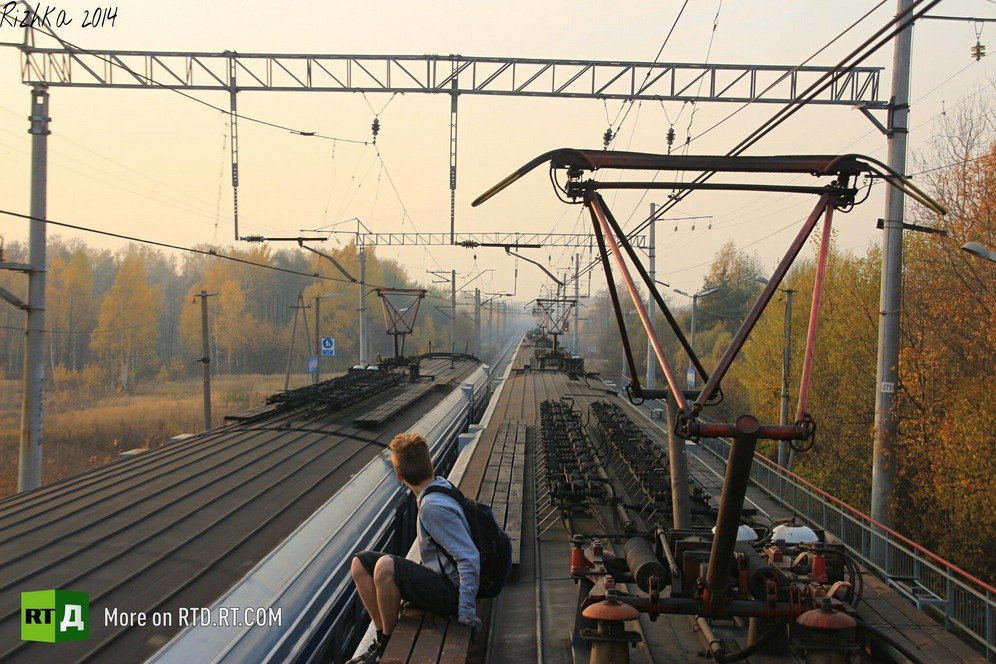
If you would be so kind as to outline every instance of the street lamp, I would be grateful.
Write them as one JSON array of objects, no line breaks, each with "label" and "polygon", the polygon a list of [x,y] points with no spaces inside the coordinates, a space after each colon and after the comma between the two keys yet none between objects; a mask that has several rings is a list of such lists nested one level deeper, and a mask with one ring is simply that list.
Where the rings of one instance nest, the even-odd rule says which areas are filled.
[{"label": "street lamp", "polygon": [[961,249],[966,252],[981,258],[988,260],[992,262],[996,262],[996,253],[980,243],[978,242],[972,241],[962,245]]},{"label": "street lamp", "polygon": [[[690,338],[690,345],[694,353],[695,348],[697,309],[697,300],[717,292],[718,288],[711,288],[692,295],[680,289],[673,289],[676,293],[692,299],[691,331]],[[690,358],[689,368],[687,374],[687,382],[690,390],[694,390],[696,386],[696,370]]]},{"label": "street lamp", "polygon": [[[786,295],[786,302],[784,324],[782,375],[780,418],[779,422],[783,425],[787,424],[789,408],[789,386],[790,364],[791,336],[792,298],[795,291],[787,288],[777,288]],[[790,461],[790,441],[784,440],[779,441],[778,458],[778,465],[788,470]],[[764,285],[768,285],[769,281],[765,276],[757,276],[756,281]]]}]

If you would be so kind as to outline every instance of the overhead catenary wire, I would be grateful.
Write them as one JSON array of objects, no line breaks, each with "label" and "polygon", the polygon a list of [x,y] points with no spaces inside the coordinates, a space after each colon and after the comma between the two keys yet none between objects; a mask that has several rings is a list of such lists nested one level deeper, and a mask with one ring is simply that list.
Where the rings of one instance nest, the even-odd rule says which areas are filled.
[{"label": "overhead catenary wire", "polygon": [[[794,71],[806,65],[820,54],[845,36],[885,4],[886,0],[880,0],[880,2],[824,45],[799,64]],[[731,113],[689,140],[691,142],[701,138],[731,119],[749,106],[753,100],[740,105]],[[790,75],[790,72],[786,72],[757,94],[755,98],[759,97],[772,89]]]},{"label": "overhead catenary wire", "polygon": [[[148,174],[142,172],[127,164],[120,162],[66,136],[59,134],[59,141],[68,143],[82,150],[138,176],[204,205],[209,209],[213,209],[215,202],[200,198],[183,189],[172,185]],[[148,188],[105,170],[97,168],[92,165],[48,147],[50,151],[63,157],[80,163],[94,169],[120,179],[130,184],[144,188]],[[26,142],[30,141],[27,134],[15,133],[2,128],[2,130]],[[19,119],[23,119],[21,114],[0,105],[1,110]],[[228,111],[222,111],[221,116],[229,116]],[[148,190],[155,192],[154,188]]]},{"label": "overhead catenary wire", "polygon": [[385,162],[379,147],[375,146],[374,147],[376,154],[382,165],[384,174],[387,176],[387,180],[395,194],[396,198],[401,206],[404,213],[412,227],[414,232],[419,232],[412,217],[408,211],[407,207],[402,199],[394,180]]},{"label": "overhead catenary wire", "polygon": [[[857,27],[881,7],[885,4],[885,0],[881,0],[879,3],[821,47],[814,52],[797,66],[796,71],[810,62],[817,56]],[[692,142],[702,137],[731,119],[750,105],[753,100],[741,105],[731,113],[691,139]],[[786,73],[770,84],[756,95],[755,99],[772,89],[791,74]],[[712,222],[718,227],[729,227],[721,219],[717,219]],[[728,214],[732,215],[736,214],[751,205],[749,204]],[[735,226],[746,222],[741,219]],[[791,181],[798,180],[798,176]],[[671,254],[662,254],[663,257]],[[765,198],[771,194],[760,197]]]},{"label": "overhead catenary wire", "polygon": [[323,276],[318,272],[309,273],[253,261],[225,254],[216,249],[201,249],[141,238],[50,219],[40,219],[33,216],[4,209],[0,209],[0,214],[32,221],[40,221],[49,225],[106,236],[137,243],[196,254],[209,256],[251,266],[320,280],[350,284],[359,283],[372,288],[389,288],[385,285],[366,282],[354,282],[342,277]]},{"label": "overhead catenary wire", "polygon": [[[880,29],[838,63],[831,71],[823,75],[808,88],[787,104],[728,152],[725,156],[738,156],[754,145],[806,105],[813,98],[832,84],[837,74],[847,71],[860,64],[925,13],[938,4],[941,0],[913,0],[913,4],[905,10],[891,19]],[[674,195],[658,209],[657,216],[661,216],[690,195],[691,189]],[[710,179],[714,173],[702,173],[692,181],[699,183]],[[642,232],[654,219],[649,219],[632,231],[630,235]],[[926,7],[918,10],[926,2]]]},{"label": "overhead catenary wire", "polygon": [[[212,237],[212,243],[217,243],[218,233],[221,217],[221,210],[226,171],[226,156],[228,149],[228,129],[230,125],[226,121],[225,125],[226,131],[222,131],[221,160],[220,167],[221,171],[219,181],[216,204],[216,214],[214,222],[214,229]],[[225,118],[224,113],[220,117]]]},{"label": "overhead catenary wire", "polygon": [[[914,0],[913,4],[904,11],[887,21],[885,25],[854,49],[835,66],[793,99],[727,153],[726,156],[736,156],[741,154],[801,109],[813,98],[832,84],[835,76],[860,64],[892,39],[897,34],[906,28],[941,1],[939,0]],[[646,219],[634,229],[628,232],[627,237],[632,238],[645,230],[652,223],[687,197],[694,190],[686,190],[673,195],[657,209],[655,216]],[[595,259],[579,274],[583,274],[593,269],[599,264],[601,260]],[[711,178],[712,173],[701,173],[693,182],[703,182]],[[920,8],[926,3],[926,7]]]},{"label": "overhead catenary wire", "polygon": [[[716,33],[719,23],[719,18],[722,8],[722,0],[719,0],[714,18],[706,53],[705,62],[708,63],[711,55]],[[686,154],[691,141],[691,131],[698,108],[698,106],[693,100],[692,105],[692,109],[686,130],[686,140],[682,148]],[[696,91],[696,97],[698,97],[705,79],[700,78]]]},{"label": "overhead catenary wire", "polygon": [[[121,332],[159,325],[159,320],[152,320],[146,322],[115,328],[96,329],[87,331],[78,331],[45,329],[40,331],[45,334],[53,334],[75,336],[90,336],[98,334],[107,334]],[[23,332],[25,328],[4,325],[0,325],[0,329],[19,331]]]},{"label": "overhead catenary wire", "polygon": [[[956,78],[976,65],[975,61],[970,63],[930,90],[919,96],[913,103],[919,103]],[[734,216],[742,213],[749,208],[760,209],[756,207],[760,201],[775,195],[767,194],[758,199],[726,214],[727,217]],[[842,147],[842,152],[846,152],[869,136],[880,133],[876,127]],[[731,223],[718,217],[715,221],[716,226],[726,228],[758,220],[756,218],[740,219]],[[911,131],[920,129],[934,121],[945,114],[947,110],[943,110],[911,128]],[[951,167],[958,164],[946,164],[933,168],[911,173],[909,177],[914,178],[920,175]],[[955,108],[975,97],[991,86],[986,86],[967,96],[952,105],[951,108]],[[760,207],[766,207],[772,205],[785,198],[784,194]],[[798,176],[790,181],[793,182],[803,176]],[[804,203],[799,203],[788,207],[796,207]],[[676,249],[672,246],[672,251],[665,255],[670,255]],[[969,160],[969,162],[976,161],[977,157]],[[996,83],[992,83],[991,87],[996,87]],[[865,153],[871,155],[876,152]]]},{"label": "overhead catenary wire", "polygon": [[[212,222],[216,217],[214,208],[199,207],[184,201],[168,198],[162,193],[136,183],[127,180],[123,181],[140,189],[145,189],[148,193],[131,189],[101,178],[87,172],[76,169],[60,163],[52,163],[56,167],[74,173],[80,176],[139,197],[145,198],[160,204],[177,209],[187,214],[198,216]],[[111,177],[120,177],[109,172],[93,166],[67,155],[60,155],[67,159],[79,162],[93,171],[105,173]],[[31,154],[13,147],[7,146],[24,154]]]},{"label": "overhead catenary wire", "polygon": [[[409,213],[387,168],[380,150],[376,148],[376,141],[363,141],[325,135],[314,131],[307,131],[273,122],[232,112],[212,104],[167,84],[162,83],[152,78],[139,74],[121,62],[101,57],[90,51],[60,37],[50,28],[43,31],[66,47],[78,50],[94,57],[110,65],[123,69],[140,80],[176,93],[186,98],[225,114],[266,126],[284,130],[301,136],[318,138],[333,141],[333,146],[338,142],[358,144],[365,146],[372,144],[377,151],[377,156],[400,205],[413,228],[417,232],[414,221]],[[395,98],[396,93],[391,96],[378,113],[372,108],[364,93],[363,98],[376,117],[385,110]]]},{"label": "overhead catenary wire", "polygon": [[[616,131],[610,138],[609,142],[610,144],[618,133],[618,130],[625,121],[632,106],[632,99],[624,101],[616,115],[615,121],[610,122],[610,131],[612,126],[616,126]],[[682,16],[689,0],[685,0],[660,47],[653,61],[654,65],[658,62],[665,48],[676,28],[678,23]],[[641,85],[645,85],[651,74],[651,70],[648,70]],[[621,121],[619,117],[625,108],[626,112]],[[606,118],[608,119],[607,105],[606,107]]]}]

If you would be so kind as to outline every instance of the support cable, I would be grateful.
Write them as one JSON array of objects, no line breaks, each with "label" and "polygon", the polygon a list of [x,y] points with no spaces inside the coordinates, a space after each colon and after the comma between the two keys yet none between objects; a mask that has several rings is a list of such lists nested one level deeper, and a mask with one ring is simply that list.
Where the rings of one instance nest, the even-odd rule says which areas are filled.
[{"label": "support cable", "polygon": [[[926,7],[917,11],[917,7],[929,0],[914,0],[914,4],[905,11],[894,17],[843,59],[828,73],[823,76],[773,116],[727,153],[726,156],[737,156],[756,143],[799,110],[809,101],[832,84],[835,76],[841,72],[856,67],[876,52],[896,35],[939,3],[941,0],[930,0]],[[688,196],[692,190],[675,194],[658,209],[655,217],[646,219],[626,235],[628,239],[634,237]],[[588,273],[596,267],[600,261],[595,259],[578,274]],[[701,182],[710,178],[714,173],[703,173],[693,182]]]},{"label": "support cable", "polygon": [[[0,209],[0,215],[6,215],[23,219],[42,221],[47,224],[79,231],[92,233],[138,243],[197,254],[211,256],[255,267],[263,268],[290,274],[328,281],[347,283],[352,283],[349,279],[323,276],[319,272],[309,273],[252,261],[221,253],[213,249],[207,250],[177,245],[110,232],[79,225],[56,221],[50,218],[44,219],[38,219],[26,214]],[[371,284],[356,281],[360,283]]]}]

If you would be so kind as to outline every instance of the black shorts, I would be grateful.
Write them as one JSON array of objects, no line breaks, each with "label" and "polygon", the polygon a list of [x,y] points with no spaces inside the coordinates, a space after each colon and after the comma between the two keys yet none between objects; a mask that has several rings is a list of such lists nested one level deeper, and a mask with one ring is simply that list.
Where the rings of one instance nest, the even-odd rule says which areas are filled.
[{"label": "black shorts", "polygon": [[375,551],[363,551],[354,555],[372,577],[377,560],[383,556],[390,556],[394,562],[395,577],[400,590],[402,599],[419,608],[443,615],[457,615],[459,605],[459,590],[446,576],[406,558],[396,555]]}]

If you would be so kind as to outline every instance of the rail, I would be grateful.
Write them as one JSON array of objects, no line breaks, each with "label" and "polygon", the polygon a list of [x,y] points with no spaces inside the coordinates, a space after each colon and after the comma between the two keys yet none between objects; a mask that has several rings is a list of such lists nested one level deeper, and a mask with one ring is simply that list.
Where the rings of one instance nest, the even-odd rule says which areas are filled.
[{"label": "rail", "polygon": [[[755,462],[751,467],[751,480],[761,490],[811,524],[821,528],[845,545],[866,567],[912,601],[918,609],[941,619],[946,629],[959,633],[984,650],[988,662],[996,662],[996,588],[976,578],[898,533],[886,527],[759,454],[755,454]],[[702,439],[699,445],[726,462],[730,443],[722,439]]]}]

